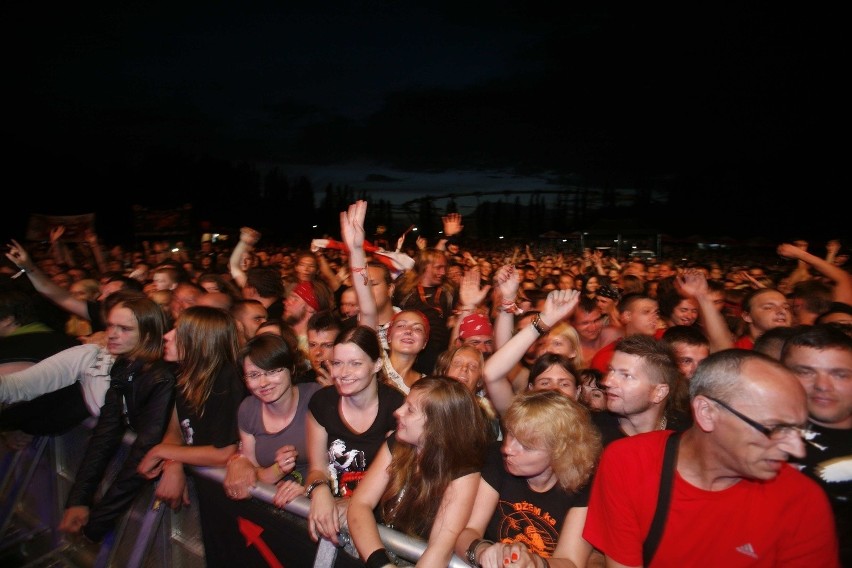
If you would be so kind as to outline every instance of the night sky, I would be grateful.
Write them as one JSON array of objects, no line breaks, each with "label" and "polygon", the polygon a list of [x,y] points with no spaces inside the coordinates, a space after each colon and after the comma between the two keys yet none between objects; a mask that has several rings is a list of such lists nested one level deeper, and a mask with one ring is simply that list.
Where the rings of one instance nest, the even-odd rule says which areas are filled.
[{"label": "night sky", "polygon": [[[3,211],[4,234],[16,235],[27,213],[101,212],[134,203],[168,206],[198,195],[177,162],[199,158],[246,164],[264,173],[274,167],[290,178],[308,177],[318,192],[329,184],[350,186],[398,204],[425,195],[586,187],[591,207],[626,206],[672,233],[698,231],[811,238],[846,237],[845,218],[831,202],[848,191],[839,151],[845,132],[839,100],[842,68],[839,16],[818,8],[761,3],[667,7],[639,5],[619,9],[561,3],[322,2],[309,6],[283,6],[281,2],[186,2],[41,5],[16,1],[4,6],[6,82],[7,188],[20,198],[22,206]],[[157,183],[139,181],[140,163]],[[47,200],[47,191],[69,195]]]}]

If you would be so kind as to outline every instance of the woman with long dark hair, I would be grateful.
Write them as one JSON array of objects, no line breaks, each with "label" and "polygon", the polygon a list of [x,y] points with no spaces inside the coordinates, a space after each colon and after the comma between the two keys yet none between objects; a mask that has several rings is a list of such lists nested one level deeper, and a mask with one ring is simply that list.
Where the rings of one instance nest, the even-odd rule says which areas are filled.
[{"label": "woman with long dark hair", "polygon": [[384,524],[404,533],[426,540],[429,544],[417,564],[425,566],[445,566],[449,563],[457,536],[464,527],[471,513],[486,449],[486,426],[474,394],[460,382],[448,377],[430,376],[419,380],[412,387],[403,406],[396,411],[397,427],[394,435],[385,442],[350,501],[347,518],[354,545],[368,566],[381,566],[391,561],[382,545],[373,511],[378,506]]}]

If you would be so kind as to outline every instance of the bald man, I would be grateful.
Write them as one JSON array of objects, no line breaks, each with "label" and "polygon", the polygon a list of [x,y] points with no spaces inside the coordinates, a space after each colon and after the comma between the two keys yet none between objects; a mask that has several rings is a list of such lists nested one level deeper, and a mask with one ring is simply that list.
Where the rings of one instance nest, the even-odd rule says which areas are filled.
[{"label": "bald man", "polygon": [[819,485],[786,462],[805,455],[804,429],[808,416],[805,391],[794,374],[774,359],[752,350],[732,349],[712,354],[700,364],[690,384],[690,399],[694,423],[675,442],[670,505],[656,552],[642,551],[656,511],[665,446],[673,432],[655,431],[615,441],[605,448],[593,485],[583,537],[605,554],[608,567],[649,566],[651,557],[656,566],[724,566],[747,565],[786,566],[838,566],[838,544],[828,500]]}]

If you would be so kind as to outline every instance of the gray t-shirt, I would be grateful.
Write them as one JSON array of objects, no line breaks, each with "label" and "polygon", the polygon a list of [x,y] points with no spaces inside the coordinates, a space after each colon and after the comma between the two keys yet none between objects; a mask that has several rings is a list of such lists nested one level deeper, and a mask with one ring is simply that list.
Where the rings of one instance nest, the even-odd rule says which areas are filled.
[{"label": "gray t-shirt", "polygon": [[307,474],[308,464],[305,425],[309,402],[314,393],[322,387],[317,383],[301,383],[292,386],[298,389],[299,397],[296,413],[291,423],[279,432],[269,432],[264,428],[261,411],[262,403],[254,396],[249,396],[244,399],[239,408],[238,419],[239,429],[255,437],[255,456],[259,465],[263,467],[269,467],[274,463],[276,450],[285,445],[294,445],[298,453],[294,471],[298,471],[304,478]]}]

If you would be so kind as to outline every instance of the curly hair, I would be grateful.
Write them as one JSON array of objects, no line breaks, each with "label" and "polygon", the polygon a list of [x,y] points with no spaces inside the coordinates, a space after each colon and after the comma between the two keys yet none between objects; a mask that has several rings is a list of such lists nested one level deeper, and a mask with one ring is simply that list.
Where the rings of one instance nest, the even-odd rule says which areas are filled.
[{"label": "curly hair", "polygon": [[583,405],[555,391],[524,391],[516,395],[503,420],[505,429],[525,446],[547,451],[551,457],[551,466],[561,488],[570,492],[576,492],[590,480],[602,449],[600,433],[591,420],[590,411]]}]

